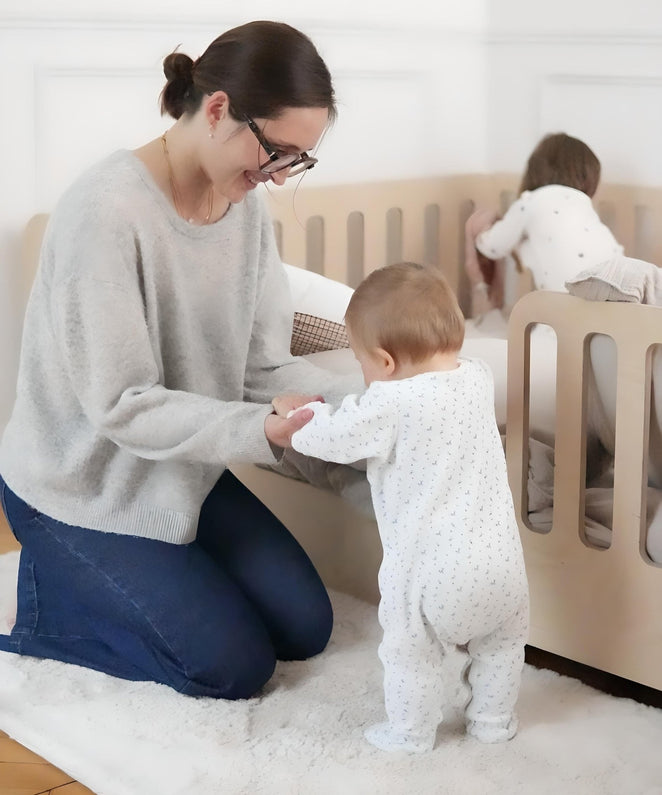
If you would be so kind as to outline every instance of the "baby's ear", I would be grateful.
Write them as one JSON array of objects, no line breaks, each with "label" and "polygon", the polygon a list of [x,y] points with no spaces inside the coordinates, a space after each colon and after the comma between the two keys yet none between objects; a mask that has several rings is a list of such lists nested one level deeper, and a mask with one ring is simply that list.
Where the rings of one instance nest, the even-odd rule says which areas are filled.
[{"label": "baby's ear", "polygon": [[389,352],[382,348],[377,348],[375,351],[375,356],[377,361],[385,376],[392,376],[396,368],[396,363],[393,356]]}]

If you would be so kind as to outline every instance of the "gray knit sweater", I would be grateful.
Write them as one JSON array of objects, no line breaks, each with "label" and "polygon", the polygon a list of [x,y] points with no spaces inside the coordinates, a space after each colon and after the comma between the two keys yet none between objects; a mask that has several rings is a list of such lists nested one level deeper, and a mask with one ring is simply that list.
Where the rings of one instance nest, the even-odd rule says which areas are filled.
[{"label": "gray knit sweater", "polygon": [[197,227],[181,220],[139,159],[126,150],[114,154],[85,173],[64,195],[50,219],[43,244],[40,264],[26,313],[16,402],[0,446],[0,473],[14,492],[40,511],[67,524],[182,543],[193,540],[202,502],[229,462],[273,463],[275,458],[263,431],[272,396],[283,392],[322,393],[336,399],[341,383],[332,388],[330,375],[289,354],[292,311],[286,276],[279,259],[266,206],[253,192],[215,224]]}]

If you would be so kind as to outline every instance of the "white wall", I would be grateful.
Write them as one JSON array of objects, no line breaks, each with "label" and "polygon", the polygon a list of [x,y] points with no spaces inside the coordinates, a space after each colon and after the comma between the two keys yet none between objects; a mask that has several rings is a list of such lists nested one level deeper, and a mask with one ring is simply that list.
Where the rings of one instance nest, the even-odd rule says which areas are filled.
[{"label": "white wall", "polygon": [[313,38],[335,77],[340,117],[320,148],[320,164],[309,177],[319,184],[447,173],[522,170],[528,152],[543,133],[558,128],[585,138],[602,158],[606,180],[662,185],[662,0],[557,0],[549,5],[523,0],[457,0],[453,3],[410,0],[398,6],[376,1],[336,0],[332,3],[314,3],[309,0],[248,0],[232,5],[211,0],[109,0],[24,0],[0,5],[0,94],[3,99],[3,123],[0,127],[0,359],[0,428],[11,410],[25,296],[18,261],[19,233],[32,213],[50,210],[63,189],[85,166],[116,148],[136,146],[160,134],[169,122],[158,115],[157,99],[163,83],[161,59],[176,46],[195,57],[224,29],[257,18],[277,18],[301,28]]},{"label": "white wall", "polygon": [[411,0],[405,9],[387,8],[382,3],[347,0],[318,4],[305,0],[282,0],[278,4],[256,0],[233,4],[207,0],[130,0],[24,0],[19,4],[0,4],[0,94],[3,98],[3,122],[0,129],[0,333],[3,343],[0,353],[0,428],[5,422],[13,402],[21,323],[25,300],[18,264],[19,235],[30,215],[51,210],[62,190],[84,167],[118,147],[134,147],[160,134],[171,122],[158,114],[157,99],[163,84],[162,57],[177,47],[195,57],[223,30],[253,19],[276,17],[300,28],[313,38],[335,78],[340,115],[319,152],[320,162],[311,176],[319,184],[473,169],[484,158],[483,33],[486,0],[465,0],[456,6]]},{"label": "white wall", "polygon": [[552,3],[538,3],[527,0],[489,0],[486,49],[489,68],[487,78],[488,113],[487,126],[488,168],[521,172],[529,152],[546,132],[564,131],[588,142],[603,164],[604,181],[662,186],[662,2],[658,0],[556,0]]}]

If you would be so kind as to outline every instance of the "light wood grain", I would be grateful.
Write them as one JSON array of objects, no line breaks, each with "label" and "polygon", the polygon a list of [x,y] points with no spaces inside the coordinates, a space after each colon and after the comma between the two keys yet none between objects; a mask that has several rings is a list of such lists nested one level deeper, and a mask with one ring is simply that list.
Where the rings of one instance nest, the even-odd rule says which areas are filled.
[{"label": "light wood grain", "polygon": [[22,746],[5,733],[0,730],[0,795],[79,795],[95,795],[92,791],[77,782],[68,774],[58,769],[36,754]]},{"label": "light wood grain", "polygon": [[8,525],[5,516],[0,508],[0,554],[19,549],[21,547],[13,535]]}]

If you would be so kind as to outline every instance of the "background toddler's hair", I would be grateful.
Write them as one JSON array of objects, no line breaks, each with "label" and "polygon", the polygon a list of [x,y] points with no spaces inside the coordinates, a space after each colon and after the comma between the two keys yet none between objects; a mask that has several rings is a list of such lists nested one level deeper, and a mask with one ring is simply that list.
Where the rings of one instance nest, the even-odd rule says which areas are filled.
[{"label": "background toddler's hair", "polygon": [[520,192],[534,190],[540,187],[553,184],[567,186],[582,191],[592,198],[598,188],[601,172],[601,164],[594,152],[583,141],[563,133],[554,133],[544,137],[530,155],[520,188]]}]

